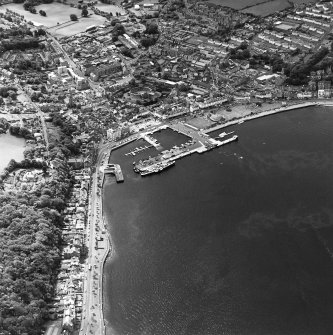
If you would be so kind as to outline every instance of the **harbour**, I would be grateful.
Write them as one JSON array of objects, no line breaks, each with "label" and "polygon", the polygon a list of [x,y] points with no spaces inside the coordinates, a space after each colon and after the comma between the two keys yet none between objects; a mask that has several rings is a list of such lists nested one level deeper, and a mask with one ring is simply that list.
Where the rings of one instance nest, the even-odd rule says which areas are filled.
[{"label": "harbour", "polygon": [[136,147],[134,150],[127,153],[125,153],[125,156],[131,155],[134,156],[138,153],[142,151],[146,150],[154,146],[152,145],[146,145],[142,147]]},{"label": "harbour", "polygon": [[[333,247],[333,228],[330,221],[332,194],[332,131],[333,123],[330,108],[309,108],[283,113],[234,126],[226,132],[234,131],[241,140],[236,144],[221,146],[202,155],[189,155],[185,160],[177,160],[174,166],[158,176],[153,174],[149,179],[141,178],[133,170],[133,157],[123,155],[139,145],[135,142],[112,152],[110,162],[120,164],[127,181],[120,188],[107,181],[104,187],[104,209],[114,246],[116,257],[105,264],[104,300],[107,324],[114,334],[120,335],[150,332],[156,334],[180,334],[189,332],[218,335],[222,333],[285,334],[290,333],[294,335],[327,334],[333,325],[330,312],[333,300],[330,287],[333,274],[330,255],[326,252]],[[325,304],[302,304],[302,297],[308,301],[325,301]],[[138,156],[153,155],[152,148]],[[222,131],[217,130],[210,137],[218,138]],[[163,146],[163,132],[158,140]],[[325,247],[317,236],[325,239]],[[260,297],[260,303],[253,298]],[[233,134],[219,139],[230,138]]]},{"label": "harbour", "polygon": [[[147,159],[141,159],[137,162],[133,162],[133,167],[134,171],[144,176],[155,173],[158,173],[165,170],[171,166],[175,165],[176,160],[183,158],[194,153],[202,154],[203,153],[238,140],[238,136],[234,135],[229,138],[225,138],[225,137],[234,133],[235,132],[225,133],[221,133],[218,138],[212,138],[205,134],[185,124],[179,123],[169,126],[164,125],[148,133],[146,133],[140,137],[148,141],[160,152],[154,157],[149,156]],[[162,150],[161,144],[153,137],[155,132],[167,129],[169,129],[177,133],[183,134],[188,140],[184,143],[178,146],[176,145],[168,150]],[[143,151],[135,149],[131,152]]]},{"label": "harbour", "polygon": [[117,183],[125,182],[124,181],[124,177],[121,168],[119,164],[109,164],[109,163],[105,165],[101,167],[101,168],[103,172],[103,179],[106,174],[110,174],[114,175]]}]

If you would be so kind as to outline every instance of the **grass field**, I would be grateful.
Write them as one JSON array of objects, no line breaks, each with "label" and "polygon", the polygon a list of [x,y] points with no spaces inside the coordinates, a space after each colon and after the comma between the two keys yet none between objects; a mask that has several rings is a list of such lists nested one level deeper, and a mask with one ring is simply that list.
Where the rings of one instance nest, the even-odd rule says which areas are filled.
[{"label": "grass field", "polygon": [[122,8],[121,7],[109,4],[107,4],[99,3],[95,5],[95,7],[101,10],[110,13],[111,11],[114,16],[116,15],[115,13],[117,12],[122,14],[122,15],[126,14],[126,11]]},{"label": "grass field", "polygon": [[[279,11],[285,8],[289,7],[287,0],[276,0],[266,3],[268,4],[263,4],[256,6],[256,5],[261,3],[266,0],[208,0],[208,2],[213,3],[232,8],[238,10],[244,9],[245,7],[254,6],[247,9],[246,13],[251,13],[257,15],[267,15],[272,14],[277,11]],[[315,2],[315,0],[290,0],[296,4],[307,3]]]},{"label": "grass field", "polygon": [[214,124],[215,123],[203,117],[199,116],[200,117],[194,117],[196,118],[186,120],[186,123],[191,125],[197,128],[198,129],[205,129],[213,126]]},{"label": "grass field", "polygon": [[[13,4],[8,4],[0,7],[0,12],[5,12],[6,8],[7,8],[25,16],[26,20],[31,21],[36,25],[43,25],[47,27],[51,27],[57,25],[57,23],[61,24],[65,22],[70,20],[70,14],[76,14],[78,17],[81,16],[81,10],[69,6],[61,3],[41,4],[43,5],[36,6],[37,14],[33,14],[28,11],[25,11],[22,4],[17,4],[11,3]],[[45,11],[48,16],[44,17],[39,14],[38,13],[41,9]]]},{"label": "grass field", "polygon": [[[105,18],[101,16],[93,14],[92,10],[89,10],[90,15],[86,18],[81,18],[81,10],[61,3],[53,3],[49,4],[43,4],[36,7],[37,13],[42,9],[46,12],[47,16],[45,17],[25,11],[22,4],[9,4],[0,7],[0,12],[5,12],[7,8],[25,16],[26,20],[33,22],[36,26],[42,25],[49,28],[48,31],[60,37],[63,36],[70,36],[85,31],[86,28],[92,25],[101,25],[105,23]],[[80,20],[77,21],[70,21],[70,14],[76,14]]]},{"label": "grass field", "polygon": [[286,0],[274,0],[276,1],[272,1],[257,5],[258,6],[253,6],[244,10],[242,12],[256,15],[261,16],[265,16],[281,11],[290,7],[291,7],[290,3]]},{"label": "grass field", "polygon": [[220,5],[229,7],[238,10],[251,5],[255,5],[258,3],[264,1],[262,0],[208,0],[208,2]]},{"label": "grass field", "polygon": [[92,15],[86,18],[81,18],[77,21],[75,22],[71,21],[62,25],[56,26],[49,29],[47,30],[51,33],[56,36],[62,37],[63,36],[71,36],[85,31],[87,27],[94,25],[103,25],[105,21],[105,18],[101,16],[92,14],[94,15]]}]

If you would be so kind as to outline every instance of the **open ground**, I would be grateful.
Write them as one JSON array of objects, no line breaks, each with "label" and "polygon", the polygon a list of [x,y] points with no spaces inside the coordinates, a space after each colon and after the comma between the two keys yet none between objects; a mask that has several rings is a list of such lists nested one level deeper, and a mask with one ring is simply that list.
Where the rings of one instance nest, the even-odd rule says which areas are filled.
[{"label": "open ground", "polygon": [[287,0],[274,0],[276,1],[271,1],[256,5],[249,8],[243,10],[242,12],[256,15],[261,16],[267,16],[272,14],[286,9],[290,7],[291,7],[291,3]]},{"label": "open ground", "polygon": [[102,11],[104,11],[108,13],[112,12],[113,16],[116,16],[116,12],[121,13],[121,15],[127,14],[125,13],[127,12],[123,8],[116,5],[108,4],[99,3],[95,5],[95,7]]},{"label": "open ground", "polygon": [[[240,10],[245,8],[249,9],[248,13],[251,13],[257,15],[261,15],[265,16],[266,15],[273,14],[274,12],[282,10],[290,6],[287,0],[273,0],[268,2],[264,5],[265,0],[208,0],[208,2],[224,6],[230,7],[237,10]],[[296,4],[305,3],[310,3],[315,1],[313,0],[292,0],[290,1]]]},{"label": "open ground", "polygon": [[[57,23],[61,24],[67,21],[70,21],[70,14],[76,14],[79,18],[81,15],[81,10],[69,6],[61,3],[42,4],[35,7],[37,11],[37,14],[33,14],[28,11],[25,11],[22,4],[16,4],[12,3],[10,4],[4,5],[0,7],[0,12],[5,12],[7,8],[11,10],[24,16],[26,20],[31,21],[36,25],[43,25],[47,27],[51,27],[57,25]],[[38,14],[39,10],[44,10],[48,16],[44,17]]]},{"label": "open ground", "polygon": [[[42,25],[48,28],[50,32],[60,37],[63,36],[71,36],[83,32],[88,27],[94,25],[101,25],[105,23],[105,18],[95,14],[89,9],[89,16],[85,18],[81,16],[81,10],[62,3],[43,4],[35,7],[37,11],[37,14],[33,14],[28,11],[25,11],[22,4],[16,4],[12,3],[0,7],[0,12],[5,12],[7,8],[14,11],[19,14],[24,15],[25,19],[32,22],[38,26]],[[79,21],[71,21],[70,17],[71,13],[77,15]],[[41,9],[45,11],[47,15],[46,18],[38,14]],[[114,9],[114,11],[120,11],[120,9]],[[117,8],[116,6],[108,5]]]},{"label": "open ground", "polygon": [[105,22],[105,18],[101,16],[93,14],[86,18],[79,18],[79,20],[74,22],[75,21],[70,21],[58,26],[53,27],[47,30],[55,36],[71,36],[85,31],[89,26],[96,25],[103,25]]}]

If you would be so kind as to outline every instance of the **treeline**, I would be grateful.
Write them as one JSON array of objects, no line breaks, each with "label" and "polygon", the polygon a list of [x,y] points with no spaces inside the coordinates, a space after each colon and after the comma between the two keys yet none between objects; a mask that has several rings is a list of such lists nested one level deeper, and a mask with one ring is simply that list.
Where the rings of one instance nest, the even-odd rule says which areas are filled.
[{"label": "treeline", "polygon": [[2,41],[1,45],[5,51],[12,50],[24,50],[32,48],[38,48],[39,46],[39,40],[36,38],[28,38],[26,39],[18,39],[7,41]]},{"label": "treeline", "polygon": [[[51,3],[54,1],[52,0],[36,0],[32,1],[29,2],[33,2],[34,7],[35,6],[39,5],[43,3],[46,4]],[[13,0],[14,3],[22,3],[27,2],[27,0]]]},{"label": "treeline", "polygon": [[0,118],[0,134],[6,133],[9,128],[10,125],[8,121],[4,118]]},{"label": "treeline", "polygon": [[50,115],[52,118],[52,123],[57,127],[59,127],[60,133],[59,139],[50,145],[50,150],[52,154],[54,147],[61,148],[63,154],[67,157],[71,155],[76,155],[80,153],[81,142],[79,141],[74,143],[73,138],[73,134],[77,132],[78,130],[77,126],[74,125],[58,114],[56,113],[51,113]]},{"label": "treeline", "polygon": [[16,94],[17,90],[17,88],[13,86],[0,86],[0,96],[4,98],[8,98],[6,97],[10,96],[10,93],[13,92]]},{"label": "treeline", "polygon": [[14,126],[10,126],[9,129],[10,134],[15,136],[22,137],[26,139],[32,139],[34,138],[32,133],[26,128],[24,127]]},{"label": "treeline", "polygon": [[309,76],[310,72],[321,69],[320,66],[316,66],[328,55],[329,51],[326,47],[320,49],[315,53],[305,62],[301,62],[294,64],[288,64],[285,69],[285,73],[288,77],[286,81],[287,84],[300,85],[307,84],[309,80],[308,76]]},{"label": "treeline", "polygon": [[233,59],[240,59],[238,60],[248,59],[250,56],[250,52],[248,49],[248,45],[246,42],[242,42],[236,49],[232,49],[230,52],[230,58]]},{"label": "treeline", "polygon": [[[71,180],[68,166],[62,151],[58,150],[57,160],[58,167],[44,185],[39,185],[34,192],[27,192],[21,191],[14,194],[0,191],[0,266],[1,270],[0,283],[0,327],[2,335],[15,335],[24,334],[35,335],[40,334],[41,327],[48,318],[48,304],[53,296],[57,270],[59,266],[61,256],[60,252],[62,220],[61,211],[64,207],[66,198],[71,185]],[[7,168],[7,174],[10,169],[22,168],[42,168],[46,174],[46,164],[29,160],[24,160],[20,164],[12,160]]]},{"label": "treeline", "polygon": [[260,64],[261,65],[269,65],[272,67],[272,71],[274,72],[278,72],[282,71],[283,68],[287,66],[282,59],[280,55],[275,54],[271,55],[267,54],[254,54],[250,60],[249,59],[249,63],[252,67]]},{"label": "treeline", "polygon": [[33,34],[31,30],[26,28],[14,28],[8,29],[0,28],[0,36],[1,40],[6,39],[13,37],[16,37],[33,36]]},{"label": "treeline", "polygon": [[48,170],[47,169],[47,164],[44,162],[37,161],[33,159],[25,159],[20,162],[18,162],[12,159],[4,170],[0,176],[0,184],[7,178],[10,173],[17,169],[41,169],[44,171]]}]

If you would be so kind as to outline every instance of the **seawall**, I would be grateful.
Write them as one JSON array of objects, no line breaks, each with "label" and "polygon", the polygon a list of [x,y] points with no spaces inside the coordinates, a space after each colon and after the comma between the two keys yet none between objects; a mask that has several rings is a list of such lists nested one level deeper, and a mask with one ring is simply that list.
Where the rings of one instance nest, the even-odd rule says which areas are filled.
[{"label": "seawall", "polygon": [[202,131],[207,134],[220,129],[243,122],[250,120],[259,118],[279,113],[291,110],[308,107],[311,106],[316,106],[320,104],[316,102],[307,102],[305,103],[297,104],[290,106],[283,107],[271,110],[265,111],[250,115],[245,116],[225,123]]}]

